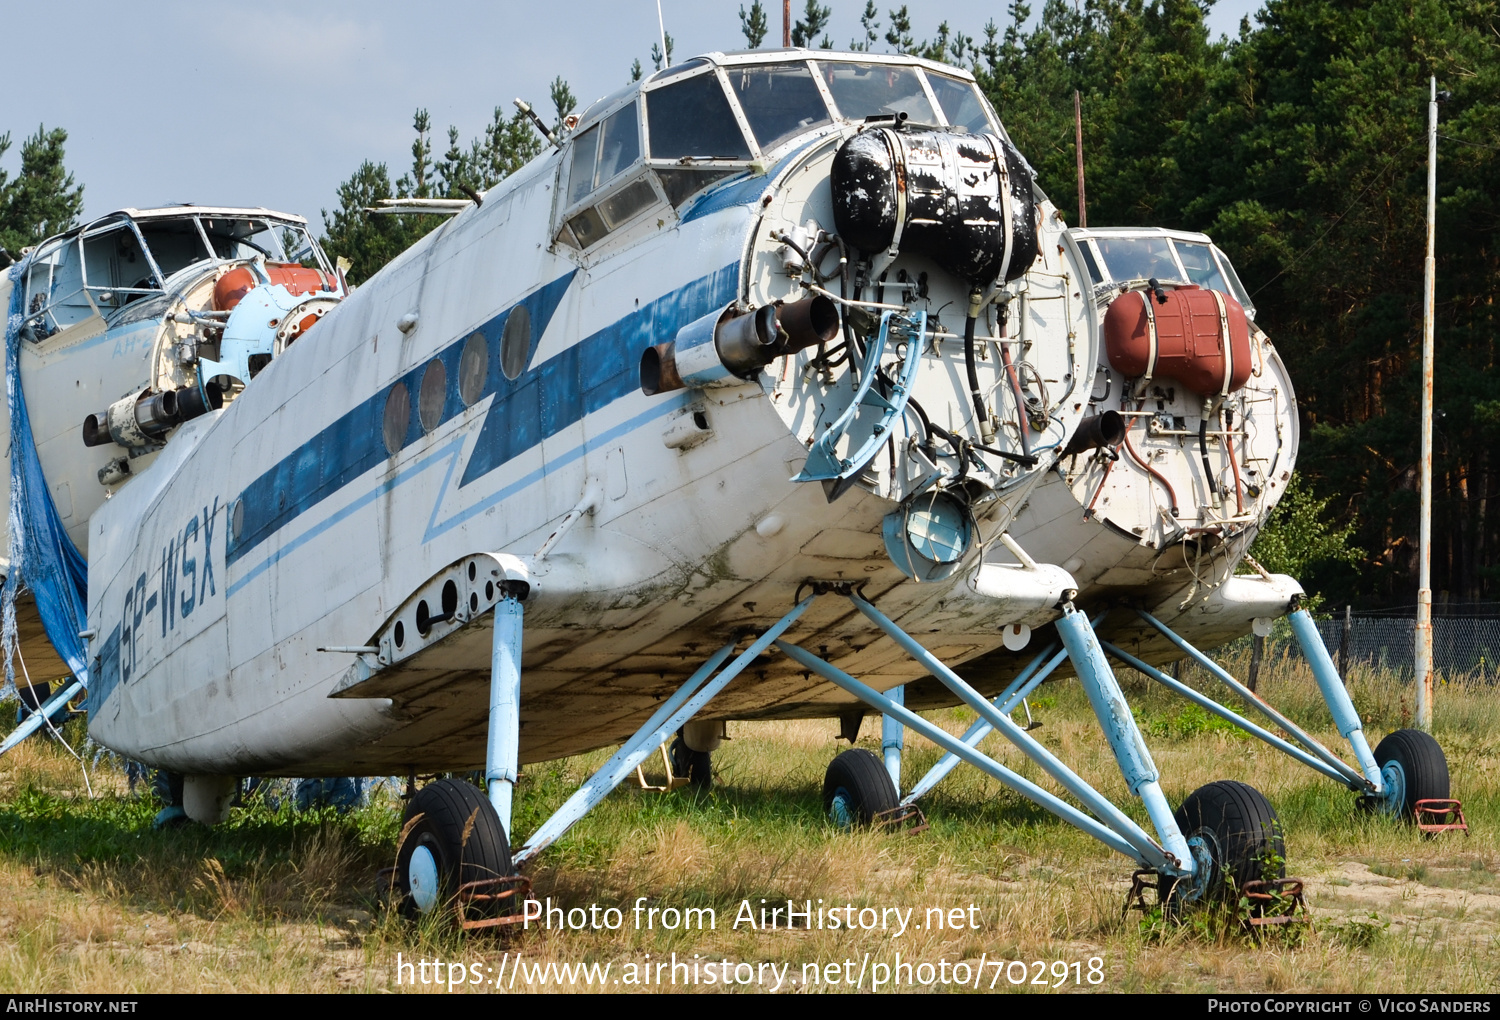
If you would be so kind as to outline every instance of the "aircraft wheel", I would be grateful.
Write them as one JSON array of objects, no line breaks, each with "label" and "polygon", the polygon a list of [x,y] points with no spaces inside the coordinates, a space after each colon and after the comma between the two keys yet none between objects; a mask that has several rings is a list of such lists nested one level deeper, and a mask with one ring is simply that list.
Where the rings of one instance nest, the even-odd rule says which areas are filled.
[{"label": "aircraft wheel", "polygon": [[441,779],[423,787],[408,804],[403,817],[403,837],[398,851],[395,883],[403,913],[413,917],[433,912],[449,904],[463,884],[489,878],[504,877],[513,873],[508,839],[495,809],[484,794],[473,785],[456,779]]},{"label": "aircraft wheel", "polygon": [[830,821],[844,829],[870,825],[875,815],[898,807],[898,796],[881,758],[867,749],[852,749],[839,754],[830,764],[826,772],[823,793],[824,810]]},{"label": "aircraft wheel", "polygon": [[1192,846],[1194,838],[1202,842],[1194,855],[1199,865],[1208,867],[1207,880],[1196,884],[1206,900],[1230,898],[1246,881],[1285,878],[1285,847],[1280,824],[1274,809],[1267,799],[1253,787],[1236,781],[1218,781],[1199,788],[1184,801],[1173,817]]},{"label": "aircraft wheel", "polygon": [[1445,799],[1450,797],[1450,778],[1445,756],[1438,742],[1428,733],[1413,729],[1401,729],[1391,733],[1380,742],[1374,753],[1375,760],[1381,771],[1386,793],[1380,800],[1381,806],[1386,813],[1409,819],[1414,817],[1413,807],[1418,801],[1426,799]]},{"label": "aircraft wheel", "polygon": [[713,786],[711,752],[705,751],[693,751],[680,736],[674,740],[669,752],[674,775],[687,778],[692,786],[698,791],[707,791]]}]

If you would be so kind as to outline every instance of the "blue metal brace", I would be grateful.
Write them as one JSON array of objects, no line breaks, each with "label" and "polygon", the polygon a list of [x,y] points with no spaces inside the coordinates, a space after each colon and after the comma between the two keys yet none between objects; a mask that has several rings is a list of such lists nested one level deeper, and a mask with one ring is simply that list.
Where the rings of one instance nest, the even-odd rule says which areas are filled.
[{"label": "blue metal brace", "polygon": [[1384,784],[1380,767],[1376,762],[1362,728],[1361,720],[1309,613],[1304,609],[1299,609],[1290,614],[1291,625],[1305,656],[1312,667],[1314,675],[1339,731],[1349,742],[1362,771],[1376,794],[1382,793]]},{"label": "blue metal brace", "polygon": [[[877,335],[869,344],[857,387],[848,406],[812,445],[802,471],[794,480],[800,482],[845,480],[857,475],[888,439],[894,424],[904,412],[926,342],[926,312],[917,312],[914,321],[887,310],[882,315]],[[888,399],[873,388],[879,366],[894,333],[907,338],[908,348],[898,378]],[[859,449],[846,458],[839,458],[837,447],[855,420],[863,405],[877,406],[882,412],[869,437]]]},{"label": "blue metal brace", "polygon": [[1214,701],[1105,640],[1101,645],[1108,653],[1150,678],[1155,680],[1213,714],[1222,718],[1311,768],[1345,785],[1350,785],[1357,790],[1363,789],[1359,784],[1354,784],[1342,773],[1332,768],[1320,760]]},{"label": "blue metal brace", "polygon": [[[882,715],[882,751],[884,763],[899,798],[901,788],[901,763],[904,746],[904,728],[898,719],[888,715]],[[896,705],[904,705],[904,685],[887,690],[887,697]]]},{"label": "blue metal brace", "polygon": [[86,688],[83,682],[76,680],[62,691],[48,700],[45,704],[32,711],[0,744],[0,755],[4,754],[40,728],[61,708]]},{"label": "blue metal brace", "polygon": [[521,600],[509,591],[493,609],[492,667],[489,721],[487,740],[486,776],[489,799],[495,808],[508,839],[513,838],[512,822],[512,800],[519,769],[519,709],[521,689],[521,660],[524,611]]},{"label": "blue metal brace", "polygon": [[[1004,691],[991,700],[992,704],[1007,716],[1058,667],[1067,656],[1066,650],[1060,650],[1059,642],[1053,641],[1028,664]],[[902,800],[903,805],[913,803],[932,789],[960,763],[960,758],[950,753],[943,756],[922,778]],[[968,728],[960,739],[968,746],[975,747],[994,730],[984,718],[979,718]]]},{"label": "blue metal brace", "polygon": [[811,652],[785,641],[776,641],[777,646],[800,664],[828,680],[877,710],[900,720],[902,724],[996,779],[1006,786],[1115,850],[1147,867],[1176,875],[1183,871],[1171,867],[1160,847],[1138,826],[1127,820],[1131,838],[1104,824],[1014,772],[903,706],[897,704]]},{"label": "blue metal brace", "polygon": [[[1140,826],[1064,764],[1053,753],[993,705],[929,651],[861,596],[850,594],[850,601],[924,668],[1073,795],[1106,826],[1135,849],[1134,855],[1162,874],[1191,875],[1195,869],[1194,860],[1155,781],[1157,777],[1137,731],[1133,738],[1140,751],[1128,760],[1117,745],[1116,752],[1132,791],[1141,796],[1163,842],[1158,843]],[[1081,676],[1086,673],[1102,683],[1100,664],[1109,684],[1114,681],[1085,617],[1068,607],[1057,627]],[[991,760],[949,735],[940,745],[967,761]],[[1116,744],[1113,728],[1106,726],[1112,745]],[[1123,704],[1117,685],[1114,689],[1118,701]],[[1134,724],[1126,708],[1125,718]],[[1135,761],[1144,755],[1144,765]],[[850,690],[842,680],[834,681]],[[904,709],[896,714],[905,719]],[[1051,804],[1038,801],[1053,811]],[[1092,653],[1086,642],[1092,641]]]},{"label": "blue metal brace", "polygon": [[565,833],[635,770],[637,766],[759,656],[794,623],[817,596],[812,594],[792,609],[712,679],[708,679],[724,662],[733,651],[733,644],[721,648],[660,707],[641,728],[532,835],[524,847],[512,857],[517,869]]},{"label": "blue metal brace", "polygon": [[[1137,609],[1137,614],[1237,694],[1247,705],[1254,708],[1288,733],[1297,743],[1344,777],[1345,783],[1357,791],[1376,793],[1382,789],[1378,782],[1372,783],[1368,776],[1352,768],[1284,715],[1276,710],[1237,680],[1204,653],[1192,645],[1146,611]],[[1322,648],[1321,640],[1317,639],[1317,647]],[[1330,693],[1325,689],[1325,700]],[[1348,712],[1353,713],[1352,704]]]}]

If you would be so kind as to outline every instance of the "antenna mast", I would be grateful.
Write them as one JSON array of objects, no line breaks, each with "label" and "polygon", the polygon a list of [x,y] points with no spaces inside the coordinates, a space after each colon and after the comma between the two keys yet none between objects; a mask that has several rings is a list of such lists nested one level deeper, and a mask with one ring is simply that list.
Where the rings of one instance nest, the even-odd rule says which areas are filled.
[{"label": "antenna mast", "polygon": [[1075,112],[1075,145],[1077,165],[1077,187],[1078,193],[1079,227],[1087,228],[1086,212],[1083,146],[1081,123],[1081,100],[1079,91],[1075,90],[1074,98]]},{"label": "antenna mast", "polygon": [[1428,178],[1426,220],[1426,249],[1424,273],[1421,420],[1419,549],[1418,561],[1419,579],[1414,656],[1416,691],[1415,725],[1419,729],[1430,732],[1432,720],[1433,679],[1431,606],[1432,600],[1430,569],[1432,450],[1434,351],[1435,246],[1435,220],[1438,96],[1434,75],[1430,80],[1430,98],[1428,110]]},{"label": "antenna mast", "polygon": [[663,68],[668,67],[670,63],[667,48],[660,0],[656,0],[656,5],[658,16],[659,29]]}]

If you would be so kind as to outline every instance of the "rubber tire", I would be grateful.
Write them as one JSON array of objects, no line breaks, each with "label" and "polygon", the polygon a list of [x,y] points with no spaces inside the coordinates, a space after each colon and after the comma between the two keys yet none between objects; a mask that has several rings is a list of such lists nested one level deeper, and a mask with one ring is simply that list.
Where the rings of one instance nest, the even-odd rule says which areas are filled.
[{"label": "rubber tire", "polygon": [[1274,808],[1256,788],[1237,781],[1216,781],[1193,792],[1173,815],[1185,838],[1202,836],[1208,844],[1212,867],[1207,888],[1207,898],[1211,900],[1227,898],[1231,894],[1230,877],[1237,888],[1247,881],[1285,877],[1285,847],[1280,824]]},{"label": "rubber tire", "polygon": [[[414,851],[423,846],[432,855],[438,871],[439,893],[433,910],[449,904],[460,885],[487,878],[508,876],[514,873],[507,836],[492,803],[475,785],[452,778],[438,780],[422,788],[409,802],[403,815],[403,829],[406,833],[397,855],[396,885],[401,911],[410,918],[423,914],[411,896],[409,869]],[[465,844],[463,831],[472,816],[473,825]],[[405,826],[420,814],[420,818],[407,830]]]},{"label": "rubber tire", "polygon": [[711,789],[713,784],[711,752],[691,750],[682,738],[678,736],[674,741],[669,751],[669,755],[674,775],[687,778],[690,784],[695,790],[704,791]]},{"label": "rubber tire", "polygon": [[823,788],[823,807],[826,816],[837,823],[833,813],[834,801],[842,791],[847,807],[852,810],[854,824],[864,828],[870,826],[875,815],[897,808],[899,797],[881,758],[870,750],[857,748],[842,752],[828,765]]},{"label": "rubber tire", "polygon": [[1438,742],[1428,733],[1414,729],[1400,729],[1386,736],[1377,747],[1374,754],[1377,765],[1383,770],[1393,762],[1401,767],[1405,780],[1405,795],[1399,809],[1399,816],[1408,819],[1414,818],[1414,806],[1417,801],[1425,799],[1446,799],[1450,797],[1450,776],[1445,756]]}]

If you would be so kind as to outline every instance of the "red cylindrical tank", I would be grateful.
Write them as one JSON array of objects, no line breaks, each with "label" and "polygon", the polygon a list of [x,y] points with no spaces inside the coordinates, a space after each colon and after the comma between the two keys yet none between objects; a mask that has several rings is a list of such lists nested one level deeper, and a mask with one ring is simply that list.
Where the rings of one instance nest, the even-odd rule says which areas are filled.
[{"label": "red cylindrical tank", "polygon": [[[301,295],[336,289],[319,270],[288,263],[267,263],[265,268],[271,283],[283,286],[293,295]],[[259,284],[258,279],[249,267],[242,265],[228,271],[215,284],[213,295],[213,306],[216,311],[231,311],[249,291]]]},{"label": "red cylindrical tank", "polygon": [[1149,376],[1154,379],[1174,380],[1201,397],[1237,391],[1248,380],[1252,369],[1248,322],[1243,307],[1230,295],[1189,285],[1165,292],[1166,302],[1159,302],[1149,290],[1125,293],[1111,302],[1104,318],[1104,339],[1110,366],[1128,377]]}]

